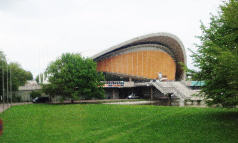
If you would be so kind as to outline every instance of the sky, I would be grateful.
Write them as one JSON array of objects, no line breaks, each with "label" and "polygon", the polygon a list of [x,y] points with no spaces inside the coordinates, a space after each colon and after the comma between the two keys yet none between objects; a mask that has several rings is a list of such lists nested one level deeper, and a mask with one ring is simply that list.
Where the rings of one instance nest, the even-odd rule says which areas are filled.
[{"label": "sky", "polygon": [[34,76],[45,70],[48,65],[63,53],[69,52],[72,53],[79,53],[83,56],[90,57],[99,52],[133,38],[147,34],[161,32],[168,32],[177,36],[183,43],[185,47],[188,60],[188,68],[194,68],[192,60],[190,56],[191,54],[188,49],[196,51],[196,46],[193,44],[199,44],[199,40],[195,36],[201,35],[200,25],[202,21],[206,26],[210,22],[211,13],[216,14],[219,6],[224,1],[220,0],[0,0],[0,51],[4,52],[9,62],[18,62],[24,69],[32,72]]}]

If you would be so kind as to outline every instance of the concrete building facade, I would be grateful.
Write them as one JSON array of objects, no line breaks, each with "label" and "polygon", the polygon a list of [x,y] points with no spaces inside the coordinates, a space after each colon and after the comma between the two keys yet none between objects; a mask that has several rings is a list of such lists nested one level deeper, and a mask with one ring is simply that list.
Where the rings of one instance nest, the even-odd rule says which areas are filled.
[{"label": "concrete building facade", "polygon": [[180,63],[186,64],[186,56],[184,47],[182,43],[179,38],[172,34],[166,33],[156,33],[138,37],[115,46],[108,49],[99,53],[92,57],[97,63],[97,69],[98,71],[110,74],[117,74],[121,76],[138,78],[145,79],[154,79],[158,78],[158,74],[160,73],[169,80],[182,80],[185,78],[185,74]]},{"label": "concrete building facade", "polygon": [[[186,66],[187,62],[185,50],[183,45],[180,39],[176,36],[172,34],[168,33],[154,33],[143,36],[138,37],[122,43],[105,50],[97,54],[92,57],[95,62],[97,62],[97,71],[105,73],[105,77],[109,76],[110,78],[106,78],[104,87],[106,96],[106,98],[125,98],[130,97],[127,95],[136,95],[141,98],[160,99],[179,99],[179,104],[182,105],[184,101],[189,100],[202,100],[200,99],[193,99],[191,95],[195,94],[196,92],[192,90],[187,86],[184,83],[186,76],[181,63]],[[111,78],[112,77],[118,77],[116,78]]]}]

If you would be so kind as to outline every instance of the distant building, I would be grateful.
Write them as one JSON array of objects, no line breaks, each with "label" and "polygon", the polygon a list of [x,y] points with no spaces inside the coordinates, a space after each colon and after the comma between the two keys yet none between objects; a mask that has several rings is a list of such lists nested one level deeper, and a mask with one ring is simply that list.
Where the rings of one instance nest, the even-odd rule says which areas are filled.
[{"label": "distant building", "polygon": [[19,91],[30,91],[37,90],[41,89],[41,87],[36,81],[32,80],[28,80],[24,86],[20,86],[19,89]]},{"label": "distant building", "polygon": [[23,102],[30,101],[32,100],[30,96],[30,93],[33,91],[42,89],[41,88],[41,87],[37,82],[33,80],[29,80],[29,82],[28,80],[24,86],[20,86],[17,92],[15,93],[16,97],[17,97],[21,100],[19,101],[25,101]]}]

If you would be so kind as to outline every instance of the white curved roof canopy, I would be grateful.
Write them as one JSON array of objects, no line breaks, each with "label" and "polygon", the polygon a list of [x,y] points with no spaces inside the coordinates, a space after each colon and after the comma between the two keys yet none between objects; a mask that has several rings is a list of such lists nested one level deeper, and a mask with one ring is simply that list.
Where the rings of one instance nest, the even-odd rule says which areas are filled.
[{"label": "white curved roof canopy", "polygon": [[178,37],[172,34],[163,32],[159,32],[161,33],[154,33],[142,36],[129,40],[117,45],[103,51],[93,56],[92,59],[96,61],[102,57],[104,57],[104,56],[114,52],[115,51],[135,45],[144,44],[148,43],[149,44],[157,44],[162,45],[170,49],[170,51],[172,51],[176,62],[177,72],[178,72],[180,76],[179,79],[184,79],[185,75],[183,72],[182,68],[179,64],[180,61],[186,65],[187,63],[186,59],[186,55],[184,46],[181,41]]}]

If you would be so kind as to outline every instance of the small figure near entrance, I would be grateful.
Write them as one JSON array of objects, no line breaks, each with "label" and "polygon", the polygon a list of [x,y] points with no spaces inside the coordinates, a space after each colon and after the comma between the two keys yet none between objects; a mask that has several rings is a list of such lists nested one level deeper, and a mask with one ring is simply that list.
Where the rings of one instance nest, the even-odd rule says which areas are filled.
[{"label": "small figure near entrance", "polygon": [[158,75],[158,80],[156,80],[161,82],[164,81],[168,81],[167,75],[162,75],[162,72],[159,72]]},{"label": "small figure near entrance", "polygon": [[161,81],[162,77],[162,72],[160,72],[159,71],[158,76],[159,81]]}]

